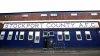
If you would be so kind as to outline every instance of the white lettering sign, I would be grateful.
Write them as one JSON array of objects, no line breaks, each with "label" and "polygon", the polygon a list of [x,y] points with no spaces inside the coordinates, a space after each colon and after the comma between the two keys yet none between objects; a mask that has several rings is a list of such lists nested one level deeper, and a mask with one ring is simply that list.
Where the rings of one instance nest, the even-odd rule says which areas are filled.
[{"label": "white lettering sign", "polygon": [[99,26],[98,22],[72,22],[74,23],[70,22],[71,23],[68,22],[66,23],[12,23],[4,24],[4,27],[2,28],[99,28]]}]

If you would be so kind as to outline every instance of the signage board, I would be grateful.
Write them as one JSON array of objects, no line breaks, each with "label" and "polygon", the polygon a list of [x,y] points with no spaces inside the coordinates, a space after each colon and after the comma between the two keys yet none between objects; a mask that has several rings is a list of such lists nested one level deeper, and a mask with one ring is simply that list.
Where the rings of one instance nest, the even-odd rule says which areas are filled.
[{"label": "signage board", "polygon": [[64,22],[62,23],[10,23],[4,24],[3,28],[8,29],[10,29],[15,28],[13,29],[17,28],[19,29],[22,28],[20,29],[25,28],[32,28],[36,29],[41,28],[99,28],[99,26],[98,22]]}]

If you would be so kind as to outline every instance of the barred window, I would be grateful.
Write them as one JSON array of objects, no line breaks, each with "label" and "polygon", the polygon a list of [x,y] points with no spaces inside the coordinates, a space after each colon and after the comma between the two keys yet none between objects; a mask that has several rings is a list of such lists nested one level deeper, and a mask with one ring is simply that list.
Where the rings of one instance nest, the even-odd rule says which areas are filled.
[{"label": "barred window", "polygon": [[91,36],[90,31],[85,31],[86,39],[88,40],[92,40]]},{"label": "barred window", "polygon": [[65,39],[66,41],[70,40],[70,36],[69,31],[65,31],[64,33]]},{"label": "barred window", "polygon": [[58,41],[62,41],[63,39],[62,35],[62,31],[58,31],[57,33],[57,37]]},{"label": "barred window", "polygon": [[76,31],[76,36],[77,40],[82,40],[81,32],[80,31]]},{"label": "barred window", "polygon": [[7,40],[11,40],[12,38],[13,31],[10,31],[8,35]]},{"label": "barred window", "polygon": [[3,40],[5,35],[5,31],[1,31],[0,38],[0,40]]},{"label": "barred window", "polygon": [[30,31],[28,36],[28,40],[33,40],[33,33],[34,32]]},{"label": "barred window", "polygon": [[19,40],[23,40],[24,38],[24,32],[22,31],[21,30]]}]

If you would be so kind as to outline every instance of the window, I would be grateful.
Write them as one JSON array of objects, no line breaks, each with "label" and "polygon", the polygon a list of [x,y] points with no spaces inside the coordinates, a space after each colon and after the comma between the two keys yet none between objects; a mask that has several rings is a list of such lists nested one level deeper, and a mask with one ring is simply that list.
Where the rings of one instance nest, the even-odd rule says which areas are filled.
[{"label": "window", "polygon": [[62,31],[60,31],[57,33],[58,37],[57,35],[58,41],[62,41],[63,39],[62,35]]},{"label": "window", "polygon": [[70,39],[69,31],[65,31],[64,34],[65,40],[67,41],[71,40]]},{"label": "window", "polygon": [[48,32],[46,31],[44,31],[43,34],[43,36],[48,36]]},{"label": "window", "polygon": [[11,16],[9,15],[5,15],[5,18],[9,18]]},{"label": "window", "polygon": [[81,32],[80,31],[76,31],[76,36],[77,40],[82,40]]},{"label": "window", "polygon": [[28,40],[33,40],[33,32],[30,31],[28,36]]},{"label": "window", "polygon": [[57,16],[57,14],[50,14],[50,16]]},{"label": "window", "polygon": [[40,40],[39,39],[39,36],[36,36],[36,41]]},{"label": "window", "polygon": [[77,13],[71,13],[71,16],[77,16]]},{"label": "window", "polygon": [[13,31],[10,31],[8,35],[8,36],[7,40],[11,40],[12,38]]},{"label": "window", "polygon": [[88,40],[92,40],[90,33],[90,31],[85,31],[87,41]]},{"label": "window", "polygon": [[18,36],[18,31],[17,31],[15,36],[15,40],[17,40]]},{"label": "window", "polygon": [[41,32],[37,31],[36,30],[35,35],[34,43],[39,43],[40,39],[40,33]]},{"label": "window", "polygon": [[41,14],[41,16],[47,16],[47,14]]},{"label": "window", "polygon": [[28,14],[23,14],[22,17],[28,17]]},{"label": "window", "polygon": [[50,31],[49,34],[49,36],[54,36],[54,32],[52,31]]},{"label": "window", "polygon": [[24,38],[24,32],[20,32],[20,35],[19,40],[23,40]]},{"label": "window", "polygon": [[4,39],[5,31],[1,31],[0,40],[3,40]]},{"label": "window", "polygon": [[95,15],[94,16],[99,14],[95,13],[91,13],[91,15]]}]

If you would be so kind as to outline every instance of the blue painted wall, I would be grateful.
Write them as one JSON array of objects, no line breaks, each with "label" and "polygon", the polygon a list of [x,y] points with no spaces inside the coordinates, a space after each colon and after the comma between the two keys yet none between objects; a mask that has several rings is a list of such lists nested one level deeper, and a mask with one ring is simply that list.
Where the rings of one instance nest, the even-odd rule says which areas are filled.
[{"label": "blue painted wall", "polygon": [[[10,47],[10,48],[14,47],[15,48],[19,47],[22,48],[20,47],[24,48],[22,47],[27,48],[25,47],[29,48],[27,47],[31,48],[29,47],[34,48],[43,48],[43,40],[42,42],[43,38],[43,31],[54,31],[55,32],[54,36],[49,37],[51,36],[47,36],[50,38],[54,38],[54,47],[58,47],[73,48],[88,48],[92,47],[93,48],[100,47],[100,36],[99,29],[76,29],[78,30],[74,29],[69,29],[71,30],[59,30],[60,31],[64,32],[65,31],[69,31],[70,33],[70,39],[71,37],[70,41],[65,41],[64,34],[63,32],[63,40],[64,41],[58,41],[57,38],[57,32],[58,30],[4,30],[0,30],[0,33],[2,31],[6,31],[5,35],[3,40],[0,40],[0,47]],[[24,31],[25,32],[24,36],[25,34],[24,39],[25,40],[19,40],[19,38],[16,39],[18,40],[15,40],[15,37],[16,31],[18,31],[18,36],[20,35],[20,31]],[[40,43],[34,43],[35,31],[40,31]],[[83,40],[78,41],[76,37],[76,31],[81,31],[82,39]],[[85,31],[90,31],[92,40],[86,40]],[[28,35],[29,31],[33,31],[34,32],[33,36],[34,34],[33,40],[28,40]],[[13,31],[13,33],[12,40],[7,40],[8,35],[9,31]]]}]

